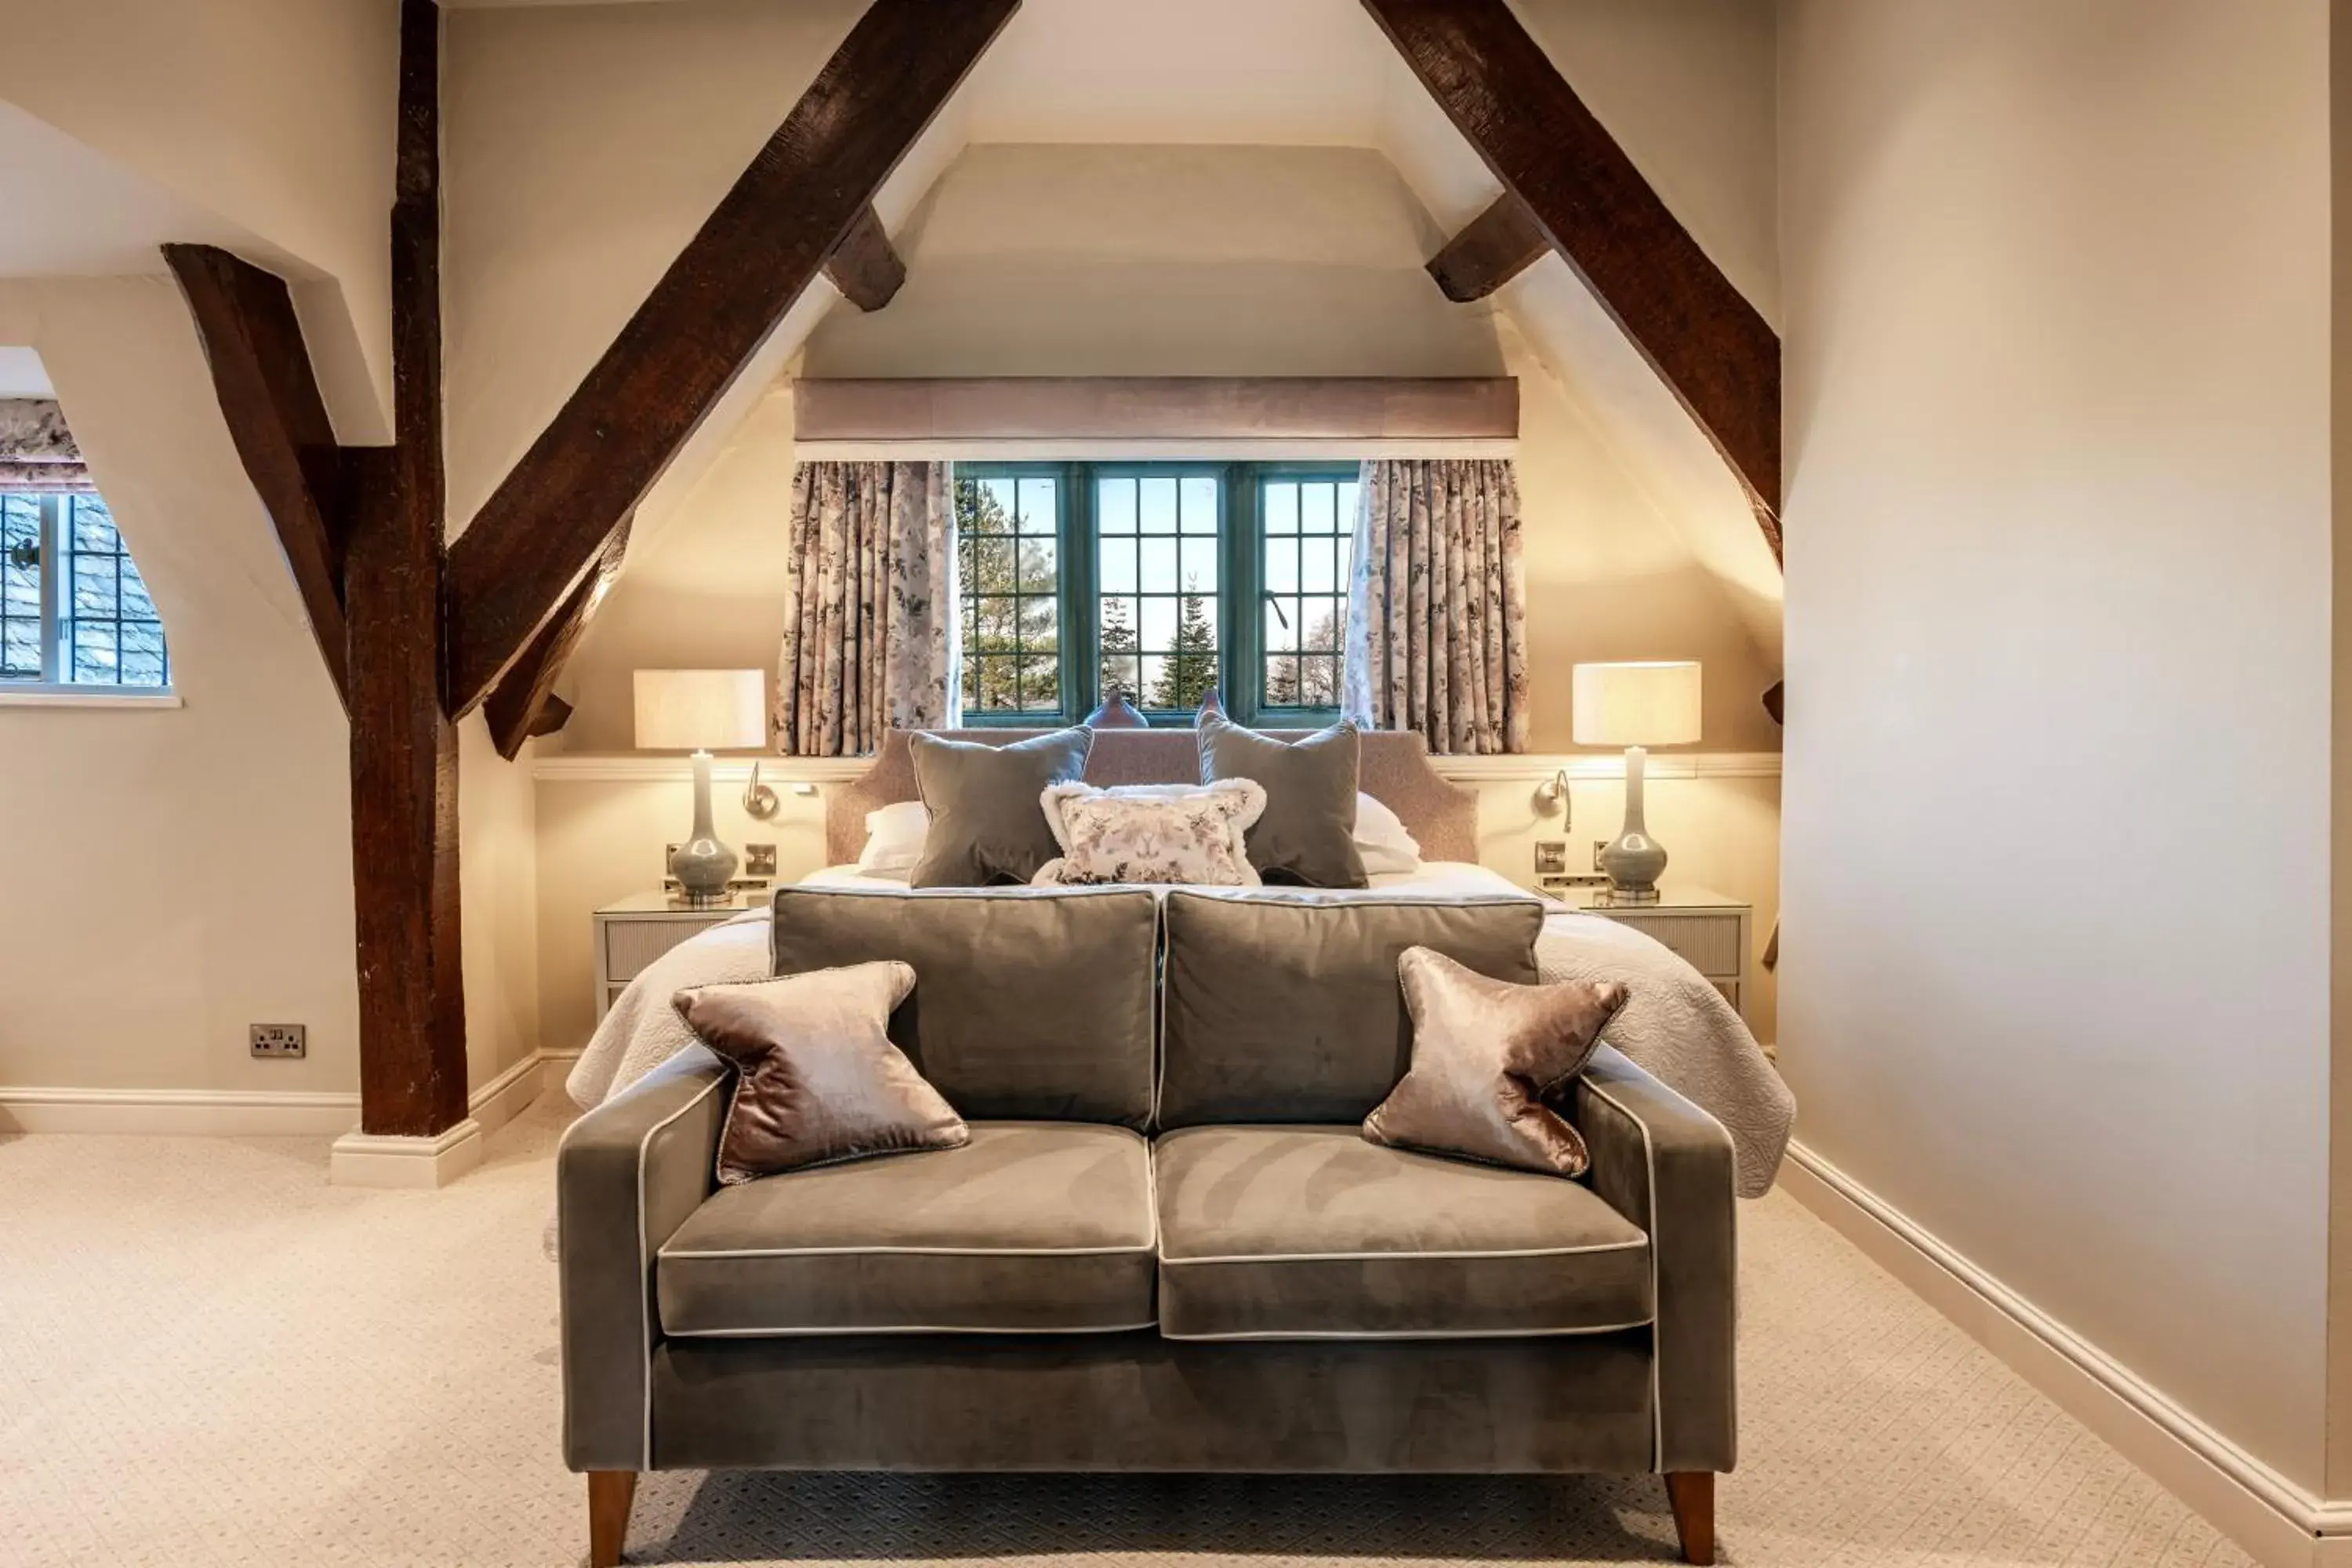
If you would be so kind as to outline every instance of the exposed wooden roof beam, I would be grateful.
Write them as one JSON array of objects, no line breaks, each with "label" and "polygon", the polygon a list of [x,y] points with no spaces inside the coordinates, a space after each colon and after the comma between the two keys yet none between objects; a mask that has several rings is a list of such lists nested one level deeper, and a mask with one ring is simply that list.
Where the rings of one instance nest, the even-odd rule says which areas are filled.
[{"label": "exposed wooden roof beam", "polygon": [[1685,405],[1745,484],[1759,523],[1778,555],[1781,494],[1780,343],[1775,332],[1701,249],[1501,0],[1361,0],[1421,81],[1510,194],[1518,199]]},{"label": "exposed wooden roof beam", "polygon": [[445,477],[443,458],[438,157],[439,15],[434,0],[402,0],[394,203],[390,226],[395,447],[354,449],[359,486],[346,582],[351,627],[351,761],[362,1123],[367,1134],[436,1136],[467,1117],[468,1088],[460,931],[457,737],[440,703]]},{"label": "exposed wooden roof beam", "polygon": [[344,464],[317,384],[287,285],[281,279],[214,246],[169,244],[162,250],[189,302],[224,416],[241,461],[272,521],[332,682],[348,708],[346,631],[342,576],[349,529]]},{"label": "exposed wooden roof beam", "polygon": [[551,690],[598,606],[619,576],[631,525],[625,519],[606,543],[593,567],[535,637],[483,704],[484,715],[499,755],[511,762],[529,738],[560,730],[571,709]]},{"label": "exposed wooden roof beam", "polygon": [[858,220],[880,185],[1015,10],[1020,0],[876,0],[572,395],[451,549],[448,705],[453,715],[472,710],[562,604],[610,537]]},{"label": "exposed wooden roof beam", "polygon": [[872,312],[886,308],[904,282],[907,271],[870,202],[866,205],[828,258],[824,269],[828,281],[862,311]]},{"label": "exposed wooden roof beam", "polygon": [[1426,268],[1447,298],[1457,302],[1475,301],[1495,292],[1551,248],[1550,237],[1518,197],[1506,191],[1452,238]]}]

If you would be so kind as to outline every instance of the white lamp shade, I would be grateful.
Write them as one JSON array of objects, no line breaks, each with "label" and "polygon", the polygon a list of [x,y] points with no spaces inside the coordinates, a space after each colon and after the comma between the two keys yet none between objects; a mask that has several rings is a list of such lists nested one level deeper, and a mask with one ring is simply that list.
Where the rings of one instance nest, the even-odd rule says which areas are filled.
[{"label": "white lamp shade", "polygon": [[640,669],[634,672],[635,741],[639,749],[710,750],[762,747],[767,743],[762,674],[760,670]]},{"label": "white lamp shade", "polygon": [[1575,664],[1572,674],[1573,741],[1580,745],[1641,746],[1685,744],[1701,740],[1701,665],[1695,661],[1646,661],[1639,662]]}]

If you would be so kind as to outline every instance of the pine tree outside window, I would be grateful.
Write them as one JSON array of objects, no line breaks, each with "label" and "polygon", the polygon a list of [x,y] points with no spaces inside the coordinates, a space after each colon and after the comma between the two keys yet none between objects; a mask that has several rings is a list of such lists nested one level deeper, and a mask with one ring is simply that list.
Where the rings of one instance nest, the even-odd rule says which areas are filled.
[{"label": "pine tree outside window", "polygon": [[955,468],[965,722],[1040,727],[1077,721],[1116,690],[1157,723],[1187,724],[1213,689],[1238,720],[1283,727],[1318,726],[1338,716],[1341,642],[1359,489],[1356,464],[1200,463],[958,463]]}]

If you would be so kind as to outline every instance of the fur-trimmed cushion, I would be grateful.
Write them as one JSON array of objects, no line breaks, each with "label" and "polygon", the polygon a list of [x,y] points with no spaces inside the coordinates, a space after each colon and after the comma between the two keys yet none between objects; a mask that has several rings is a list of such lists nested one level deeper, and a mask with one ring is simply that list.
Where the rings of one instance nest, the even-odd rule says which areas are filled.
[{"label": "fur-trimmed cushion", "polygon": [[1265,790],[1253,781],[1234,778],[1204,786],[1142,785],[1099,788],[1077,783],[1049,786],[1040,796],[1044,814],[1064,853],[1042,868],[1034,879],[1038,884],[1167,884],[1258,886],[1262,879],[1246,855],[1246,833],[1265,809]]}]

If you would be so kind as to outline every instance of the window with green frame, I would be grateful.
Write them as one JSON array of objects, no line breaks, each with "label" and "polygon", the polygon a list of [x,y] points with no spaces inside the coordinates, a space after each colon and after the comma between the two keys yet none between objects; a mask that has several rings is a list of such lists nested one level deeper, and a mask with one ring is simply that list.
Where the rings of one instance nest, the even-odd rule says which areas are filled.
[{"label": "window with green frame", "polygon": [[1359,480],[1356,464],[1176,462],[955,464],[964,717],[971,725],[1075,722],[1117,689],[1156,723],[1188,723],[1213,687],[1237,720],[1291,726],[1318,725],[1337,717]]}]

